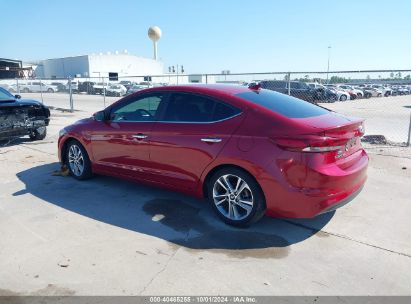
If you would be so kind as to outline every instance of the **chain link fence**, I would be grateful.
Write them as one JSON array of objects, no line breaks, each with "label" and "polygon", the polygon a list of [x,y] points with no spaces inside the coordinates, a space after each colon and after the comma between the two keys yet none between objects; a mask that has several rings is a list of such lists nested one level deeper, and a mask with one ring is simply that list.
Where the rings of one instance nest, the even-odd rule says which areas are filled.
[{"label": "chain link fence", "polygon": [[411,70],[368,70],[364,71],[297,72],[240,73],[226,74],[171,74],[144,76],[120,77],[114,81],[106,77],[100,77],[57,79],[0,79],[0,86],[24,98],[37,100],[53,108],[71,111],[78,110],[93,113],[106,107],[120,98],[146,88],[158,86],[203,83],[211,84],[215,83],[246,86],[258,84],[263,88],[272,90],[308,101],[346,115],[365,118],[366,134],[363,141],[371,148],[389,147],[399,149],[410,146],[411,118]]}]

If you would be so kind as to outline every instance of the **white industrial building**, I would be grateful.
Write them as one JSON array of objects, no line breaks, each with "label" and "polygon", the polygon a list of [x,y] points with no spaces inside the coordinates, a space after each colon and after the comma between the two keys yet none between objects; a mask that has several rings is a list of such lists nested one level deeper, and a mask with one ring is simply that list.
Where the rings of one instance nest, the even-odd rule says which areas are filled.
[{"label": "white industrial building", "polygon": [[50,59],[40,61],[35,70],[36,77],[43,78],[56,78],[79,77],[85,78],[98,77],[110,77],[108,75],[122,77],[133,76],[156,75],[163,75],[163,62],[156,60],[137,56],[126,53],[116,53],[114,54],[109,53],[105,54],[96,54]]}]

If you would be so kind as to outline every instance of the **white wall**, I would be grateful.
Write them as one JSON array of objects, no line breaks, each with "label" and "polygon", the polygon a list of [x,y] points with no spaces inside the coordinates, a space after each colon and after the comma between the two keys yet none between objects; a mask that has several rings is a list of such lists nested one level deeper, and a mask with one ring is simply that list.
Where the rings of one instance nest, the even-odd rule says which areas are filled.
[{"label": "white wall", "polygon": [[108,77],[109,72],[118,73],[118,76],[134,76],[157,75],[163,75],[163,62],[127,54],[104,54],[102,55],[89,55],[42,60],[41,63],[36,70],[36,76],[40,78],[61,78],[74,77],[79,74],[83,77]]},{"label": "white wall", "polygon": [[163,73],[163,62],[127,54],[112,54],[110,55],[89,55],[89,70],[90,74],[89,77],[108,77],[108,73],[111,72],[118,73],[118,76],[122,77],[127,76],[162,75]]},{"label": "white wall", "polygon": [[[36,70],[36,76],[39,77],[50,78],[54,77],[59,78],[66,78],[70,76],[73,77],[78,74],[80,74],[83,76],[87,76],[89,69],[88,55],[83,56],[69,57],[52,59],[42,60],[41,63],[42,69]],[[42,70],[43,75],[39,72]]]}]

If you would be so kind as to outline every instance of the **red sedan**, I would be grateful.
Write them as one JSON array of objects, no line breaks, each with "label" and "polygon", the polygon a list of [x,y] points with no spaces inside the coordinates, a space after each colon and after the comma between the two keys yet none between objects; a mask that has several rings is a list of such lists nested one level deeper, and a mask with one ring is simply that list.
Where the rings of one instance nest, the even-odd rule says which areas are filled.
[{"label": "red sedan", "polygon": [[296,98],[255,86],[251,87],[218,85],[189,85],[160,87],[143,90],[121,99],[104,110],[96,113],[90,118],[81,120],[61,130],[58,145],[60,162],[68,167],[72,176],[79,180],[90,178],[93,173],[113,176],[173,189],[202,198],[206,197],[222,220],[231,225],[245,226],[258,220],[264,215],[294,218],[308,218],[338,208],[353,199],[361,190],[366,180],[368,157],[361,145],[360,138],[363,134],[363,120],[344,116]]}]

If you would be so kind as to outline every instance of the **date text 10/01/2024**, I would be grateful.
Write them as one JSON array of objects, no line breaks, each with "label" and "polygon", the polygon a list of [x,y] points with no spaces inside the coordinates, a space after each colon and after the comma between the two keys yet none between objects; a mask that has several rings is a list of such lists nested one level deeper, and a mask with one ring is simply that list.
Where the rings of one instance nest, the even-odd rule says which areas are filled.
[{"label": "date text 10/01/2024", "polygon": [[158,296],[154,297],[149,298],[150,303],[255,303],[257,302],[255,297],[241,296],[230,296],[232,297],[224,296],[198,296],[194,297],[186,296],[163,296],[161,297]]}]

